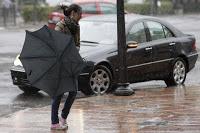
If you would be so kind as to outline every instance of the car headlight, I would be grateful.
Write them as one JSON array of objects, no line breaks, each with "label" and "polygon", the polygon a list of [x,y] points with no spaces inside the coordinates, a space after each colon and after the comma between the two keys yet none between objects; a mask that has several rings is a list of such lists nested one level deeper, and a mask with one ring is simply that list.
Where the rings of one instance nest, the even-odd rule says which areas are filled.
[{"label": "car headlight", "polygon": [[23,66],[19,58],[19,55],[17,55],[16,59],[14,61],[14,66]]}]

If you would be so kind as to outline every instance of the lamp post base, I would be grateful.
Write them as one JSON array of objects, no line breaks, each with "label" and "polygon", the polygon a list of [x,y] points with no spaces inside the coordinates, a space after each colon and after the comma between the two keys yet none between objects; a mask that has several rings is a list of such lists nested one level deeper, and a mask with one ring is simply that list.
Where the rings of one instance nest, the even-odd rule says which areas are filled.
[{"label": "lamp post base", "polygon": [[135,94],[135,91],[133,89],[130,85],[131,84],[120,84],[116,90],[115,90],[114,94],[118,96],[129,96]]}]

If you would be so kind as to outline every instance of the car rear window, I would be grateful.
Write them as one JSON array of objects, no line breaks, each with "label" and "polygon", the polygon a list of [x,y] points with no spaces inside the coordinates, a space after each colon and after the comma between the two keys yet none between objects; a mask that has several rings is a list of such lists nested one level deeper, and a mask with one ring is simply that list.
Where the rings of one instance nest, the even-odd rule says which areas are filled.
[{"label": "car rear window", "polygon": [[173,33],[166,27],[164,25],[163,28],[165,35],[166,38],[174,37]]},{"label": "car rear window", "polygon": [[165,33],[164,33],[162,25],[160,23],[152,21],[148,21],[147,23],[146,21],[147,26],[148,26],[151,37],[152,42],[153,40],[157,40],[165,38]]}]

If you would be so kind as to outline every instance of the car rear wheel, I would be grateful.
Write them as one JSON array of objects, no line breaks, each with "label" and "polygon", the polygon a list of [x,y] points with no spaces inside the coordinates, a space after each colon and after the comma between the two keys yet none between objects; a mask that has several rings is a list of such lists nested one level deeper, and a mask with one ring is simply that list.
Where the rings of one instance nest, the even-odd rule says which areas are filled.
[{"label": "car rear wheel", "polygon": [[19,86],[19,89],[23,91],[24,93],[29,94],[34,94],[38,92],[39,90],[40,92],[40,90],[34,87],[23,86]]},{"label": "car rear wheel", "polygon": [[89,94],[103,95],[104,94],[110,90],[112,83],[112,75],[110,71],[107,67],[100,65],[99,67],[98,65],[90,75],[89,81],[89,85],[88,89],[84,90],[84,92],[83,93],[88,95]]},{"label": "car rear wheel", "polygon": [[181,58],[177,58],[173,64],[172,69],[170,73],[170,74],[169,78],[165,80],[166,85],[168,86],[172,86],[184,84],[186,77],[187,74],[186,69],[186,65],[185,61]]}]

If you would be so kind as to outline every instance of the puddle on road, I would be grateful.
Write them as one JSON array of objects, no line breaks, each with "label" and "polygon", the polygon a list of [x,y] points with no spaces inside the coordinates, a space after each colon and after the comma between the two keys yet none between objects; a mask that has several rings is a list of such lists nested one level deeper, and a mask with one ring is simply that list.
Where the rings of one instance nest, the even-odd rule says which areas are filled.
[{"label": "puddle on road", "polygon": [[168,122],[169,121],[163,120],[161,119],[163,118],[156,117],[151,119],[150,119],[138,124],[140,129],[143,128],[148,127],[151,126],[149,127],[156,126],[167,126]]}]

